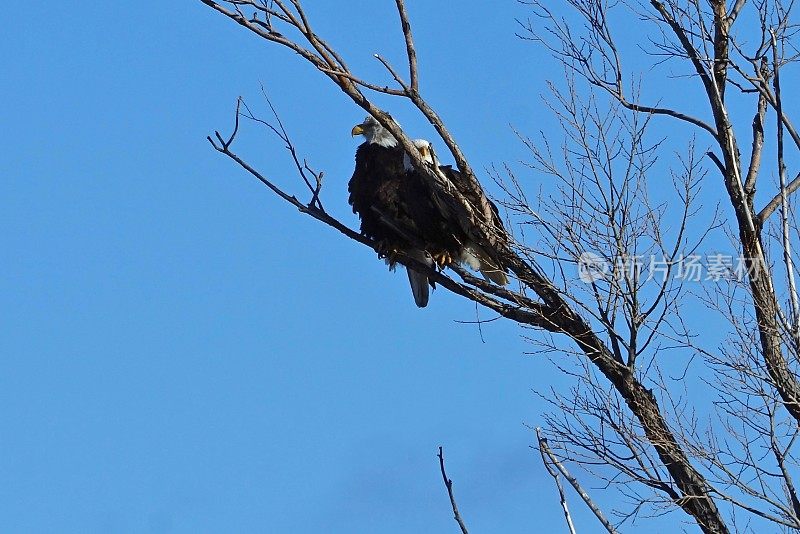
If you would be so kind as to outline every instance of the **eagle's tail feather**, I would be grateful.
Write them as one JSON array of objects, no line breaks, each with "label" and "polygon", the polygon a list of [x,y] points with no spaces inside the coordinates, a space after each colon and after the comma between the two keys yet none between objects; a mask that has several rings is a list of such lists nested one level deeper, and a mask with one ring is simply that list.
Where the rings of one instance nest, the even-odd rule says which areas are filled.
[{"label": "eagle's tail feather", "polygon": [[[429,301],[430,289],[430,284],[427,275],[408,267],[406,269],[416,305],[421,308],[426,307]],[[430,254],[422,250],[414,249],[407,252],[408,255],[418,261],[431,267],[435,264]]]},{"label": "eagle's tail feather", "polygon": [[470,242],[463,249],[461,254],[460,261],[475,270],[480,271],[484,278],[491,281],[496,284],[503,286],[507,285],[509,281],[507,274],[495,263],[481,247],[474,243]]}]

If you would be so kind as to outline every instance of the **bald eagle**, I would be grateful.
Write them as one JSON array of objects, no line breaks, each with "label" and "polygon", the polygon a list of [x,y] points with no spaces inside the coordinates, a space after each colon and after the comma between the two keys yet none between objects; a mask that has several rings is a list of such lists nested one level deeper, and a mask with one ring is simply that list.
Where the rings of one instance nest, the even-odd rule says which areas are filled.
[{"label": "bald eagle", "polygon": [[[456,261],[465,263],[496,283],[504,285],[508,281],[502,269],[479,247],[470,241],[459,223],[446,215],[437,201],[436,194],[421,173],[415,169],[395,138],[372,116],[368,116],[363,122],[352,128],[352,136],[361,135],[367,140],[357,148],[355,169],[348,186],[350,205],[361,220],[361,233],[377,241],[379,253],[393,269],[397,253],[403,253],[430,267],[437,265],[442,268]],[[407,273],[417,307],[426,307],[430,290],[434,285],[426,274],[407,267]],[[476,192],[452,167],[439,167],[468,201],[472,202],[470,195],[484,195],[482,190]],[[438,165],[429,142],[418,139],[415,143],[427,163]],[[496,216],[500,229],[502,224]]]},{"label": "bald eagle", "polygon": [[[481,207],[484,201],[488,204],[489,213],[484,215],[485,221],[497,234],[505,239],[507,234],[496,204],[487,198],[485,193],[477,182],[471,183],[460,172],[449,165],[440,165],[430,142],[423,139],[417,139],[412,142],[423,156],[425,163],[438,166],[439,169],[477,213],[482,213]],[[494,258],[482,247],[467,237],[466,232],[460,228],[460,223],[452,218],[448,223],[448,227],[454,235],[458,235],[461,245],[457,254],[453,258],[462,263],[481,273],[485,278],[499,285],[507,285],[509,280],[505,270],[498,259]],[[404,167],[408,173],[414,167],[408,154],[404,154]]]}]

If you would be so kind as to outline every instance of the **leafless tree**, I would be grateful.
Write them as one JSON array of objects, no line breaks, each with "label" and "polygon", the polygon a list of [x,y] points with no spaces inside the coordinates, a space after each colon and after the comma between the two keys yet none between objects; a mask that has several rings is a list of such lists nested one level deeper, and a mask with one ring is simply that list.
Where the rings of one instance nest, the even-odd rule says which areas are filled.
[{"label": "leafless tree", "polygon": [[[469,238],[494,250],[515,277],[514,289],[496,286],[457,266],[442,273],[402,256],[398,261],[427,272],[440,285],[532,331],[525,336],[563,372],[575,378],[571,390],[540,392],[551,407],[537,445],[551,474],[567,476],[566,464],[578,465],[587,478],[620,495],[613,526],[582,488],[580,492],[610,532],[626,523],[677,510],[704,532],[800,530],[800,503],[795,486],[795,445],[800,419],[800,381],[797,374],[800,322],[794,250],[800,237],[790,200],[800,185],[800,173],[790,180],[786,154],[800,149],[800,136],[783,97],[782,76],[796,59],[790,0],[565,0],[566,15],[544,0],[521,0],[531,16],[519,23],[519,36],[537,45],[563,64],[564,78],[549,82],[549,107],[562,126],[563,138],[518,136],[532,156],[524,169],[503,165],[489,173],[503,189],[501,202],[513,224],[514,239],[507,243],[489,223],[489,202],[471,203],[435,167],[426,165],[405,132],[372,99],[379,94],[409,101],[434,127],[462,174],[471,180],[479,180],[451,132],[420,92],[417,53],[404,0],[395,0],[408,62],[404,72],[376,54],[394,83],[390,87],[361,78],[315,29],[300,0],[199,0],[262,39],[295,52],[392,133],[453,215],[476,223]],[[240,100],[232,133],[208,138],[213,146],[302,212],[372,249],[377,245],[327,213],[322,204],[322,177],[299,156],[276,113],[268,120],[256,117]],[[285,144],[310,195],[307,203],[279,187],[234,150],[241,116],[265,123]],[[726,232],[741,262],[705,262],[702,283],[693,284],[688,271],[710,232]],[[703,324],[685,309],[699,306],[728,325],[728,339],[722,344],[709,343]],[[646,76],[625,68],[632,53],[651,64]],[[556,188],[543,193],[532,187],[529,176],[549,178]],[[636,24],[637,43],[629,43],[616,37],[624,25]],[[672,121],[670,140],[659,137],[652,125]],[[695,98],[690,102],[664,87],[676,87]],[[451,502],[461,529],[465,529],[450,491]],[[702,383],[703,395],[692,390]]]}]

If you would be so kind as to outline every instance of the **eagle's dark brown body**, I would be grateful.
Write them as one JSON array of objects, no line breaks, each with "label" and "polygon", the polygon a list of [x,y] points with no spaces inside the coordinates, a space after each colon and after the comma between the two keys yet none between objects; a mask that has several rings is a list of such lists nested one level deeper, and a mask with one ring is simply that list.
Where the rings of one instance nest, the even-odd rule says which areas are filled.
[{"label": "eagle's dark brown body", "polygon": [[396,147],[384,147],[376,144],[364,143],[357,148],[355,170],[349,184],[349,202],[361,219],[361,233],[379,242],[384,252],[403,251],[413,248],[425,250],[435,258],[457,258],[466,239],[461,231],[453,228],[434,204],[433,195],[426,182],[416,171],[406,172],[403,163],[403,149]]}]

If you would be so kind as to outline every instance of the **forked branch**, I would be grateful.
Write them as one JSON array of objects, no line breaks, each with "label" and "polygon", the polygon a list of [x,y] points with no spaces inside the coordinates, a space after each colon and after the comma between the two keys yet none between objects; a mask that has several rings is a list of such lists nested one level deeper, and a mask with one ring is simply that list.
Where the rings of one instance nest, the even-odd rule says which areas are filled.
[{"label": "forked branch", "polygon": [[608,532],[612,534],[616,534],[617,532],[613,525],[608,521],[604,514],[582,487],[576,478],[572,476],[560,460],[555,455],[548,445],[547,440],[542,434],[540,428],[536,428],[537,439],[543,464],[550,475],[556,482],[559,492],[562,505],[570,531],[574,534],[575,530],[568,510],[564,493],[558,478],[558,472],[565,478],[580,496]]}]

